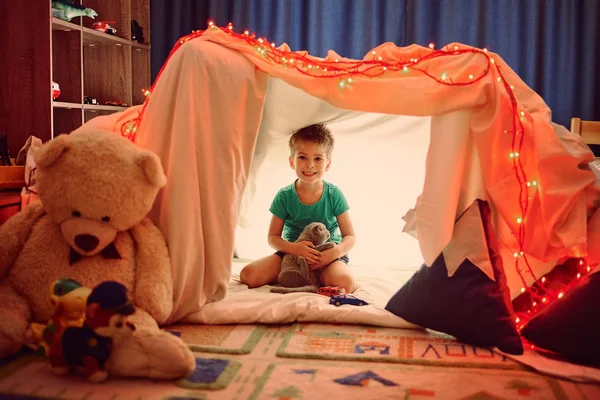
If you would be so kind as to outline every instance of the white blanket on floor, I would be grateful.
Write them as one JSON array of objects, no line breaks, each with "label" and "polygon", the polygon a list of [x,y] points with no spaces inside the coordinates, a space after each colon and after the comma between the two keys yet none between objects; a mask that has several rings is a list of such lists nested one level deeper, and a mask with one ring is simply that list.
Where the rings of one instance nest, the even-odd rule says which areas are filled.
[{"label": "white blanket on floor", "polygon": [[380,326],[404,328],[416,328],[417,326],[385,310],[385,306],[391,297],[411,275],[412,271],[377,270],[377,277],[369,277],[375,273],[359,267],[355,268],[356,279],[359,287],[353,295],[367,301],[370,305],[362,306],[343,305],[338,307],[329,304],[329,297],[313,293],[295,293],[283,294],[271,293],[269,286],[251,289],[239,282],[239,271],[242,265],[234,263],[233,272],[226,297],[220,301],[206,304],[201,310],[186,317],[183,321],[208,324],[253,323],[287,323],[295,321],[304,321],[338,323],[355,323]]}]

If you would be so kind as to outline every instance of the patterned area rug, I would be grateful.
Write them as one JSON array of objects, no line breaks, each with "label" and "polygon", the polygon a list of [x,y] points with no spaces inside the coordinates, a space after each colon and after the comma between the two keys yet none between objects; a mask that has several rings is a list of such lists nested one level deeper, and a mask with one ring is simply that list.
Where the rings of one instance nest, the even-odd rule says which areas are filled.
[{"label": "patterned area rug", "polygon": [[505,369],[526,369],[522,365],[488,349],[463,344],[448,335],[428,331],[390,328],[347,325],[305,324],[295,324],[288,332],[277,352],[277,356],[293,358],[310,358],[334,360],[352,360],[447,366]]},{"label": "patterned area rug", "polygon": [[266,326],[262,325],[206,325],[184,324],[177,324],[164,328],[164,329],[182,338],[189,346],[194,351],[231,354],[248,354],[254,349],[266,330]]},{"label": "patterned area rug", "polygon": [[195,372],[187,379],[174,382],[170,381],[130,380],[110,378],[102,384],[90,384],[79,374],[62,377],[53,375],[46,360],[29,354],[0,366],[0,399],[14,399],[52,398],[93,400],[150,399],[172,400],[179,399],[329,399],[333,397],[351,399],[470,399],[474,400],[519,399],[565,399],[588,400],[600,398],[600,386],[578,384],[541,375],[487,350],[461,344],[449,337],[422,331],[348,325],[313,324],[267,326],[240,325],[214,326],[188,325],[170,326],[169,330],[181,336],[195,351],[197,363]]}]

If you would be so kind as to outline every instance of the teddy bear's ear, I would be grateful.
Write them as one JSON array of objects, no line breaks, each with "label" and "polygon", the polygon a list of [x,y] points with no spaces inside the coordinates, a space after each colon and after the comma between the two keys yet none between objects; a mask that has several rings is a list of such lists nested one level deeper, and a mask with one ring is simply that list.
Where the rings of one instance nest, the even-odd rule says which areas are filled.
[{"label": "teddy bear's ear", "polygon": [[166,185],[166,177],[163,171],[161,163],[159,157],[155,154],[151,152],[144,150],[140,150],[136,156],[136,163],[141,167],[145,174],[149,182],[156,187],[161,188]]},{"label": "teddy bear's ear", "polygon": [[43,168],[48,167],[55,163],[69,146],[69,135],[65,134],[61,134],[50,141],[41,146],[36,153],[35,158],[36,165]]}]

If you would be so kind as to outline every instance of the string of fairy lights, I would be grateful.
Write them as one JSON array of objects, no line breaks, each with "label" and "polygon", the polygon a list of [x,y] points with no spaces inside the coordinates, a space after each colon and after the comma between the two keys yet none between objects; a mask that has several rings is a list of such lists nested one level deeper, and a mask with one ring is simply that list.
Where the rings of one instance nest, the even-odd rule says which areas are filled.
[{"label": "string of fairy lights", "polygon": [[[373,49],[370,54],[371,58],[362,60],[334,59],[321,59],[277,48],[275,44],[246,30],[241,34],[235,32],[231,23],[224,27],[219,27],[209,20],[208,29],[195,31],[190,34],[180,38],[171,51],[150,89],[142,90],[146,97],[137,117],[124,123],[121,127],[121,134],[135,142],[137,130],[145,112],[152,92],[166,66],[173,55],[181,46],[211,30],[219,30],[240,41],[244,41],[256,50],[258,54],[273,65],[293,70],[311,77],[338,80],[339,90],[347,90],[352,88],[357,79],[382,77],[388,74],[411,74],[416,73],[429,78],[441,85],[456,86],[470,86],[484,78],[494,69],[497,75],[496,81],[509,96],[512,115],[510,127],[503,132],[512,136],[511,147],[507,158],[510,163],[519,186],[518,196],[520,215],[515,218],[518,228],[518,250],[514,252],[515,266],[522,284],[521,292],[530,294],[531,307],[525,312],[518,312],[515,320],[518,331],[538,312],[563,296],[578,280],[590,272],[591,268],[581,258],[576,277],[568,284],[558,289],[548,289],[546,277],[538,279],[534,273],[523,250],[525,239],[525,227],[531,191],[536,190],[539,196],[540,184],[537,180],[529,180],[525,172],[522,160],[522,152],[525,135],[524,123],[529,116],[524,110],[520,110],[514,93],[514,86],[509,84],[502,73],[502,68],[487,50],[463,45],[446,46],[437,50],[432,42],[429,46],[430,51],[407,60],[393,61],[387,60]],[[483,68],[478,69],[479,73],[472,72],[453,78],[448,72],[434,73],[427,70],[427,61],[439,58],[460,56],[466,54],[471,54],[482,58]],[[533,284],[527,285],[526,274],[530,274],[533,279]]]}]

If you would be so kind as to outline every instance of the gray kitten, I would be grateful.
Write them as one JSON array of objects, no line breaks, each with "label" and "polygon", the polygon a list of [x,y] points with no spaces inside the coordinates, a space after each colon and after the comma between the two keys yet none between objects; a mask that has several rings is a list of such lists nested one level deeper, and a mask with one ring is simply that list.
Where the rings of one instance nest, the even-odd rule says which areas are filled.
[{"label": "gray kitten", "polygon": [[[307,263],[304,257],[290,254],[285,254],[282,260],[281,272],[278,276],[278,280],[281,285],[270,289],[271,292],[278,293],[307,292],[317,292],[319,284],[315,275],[310,271]],[[326,241],[330,238],[330,234],[324,224],[319,222],[314,222],[306,226],[296,241],[299,242],[308,240],[313,243],[317,251],[323,251],[332,248],[336,244]]]}]

